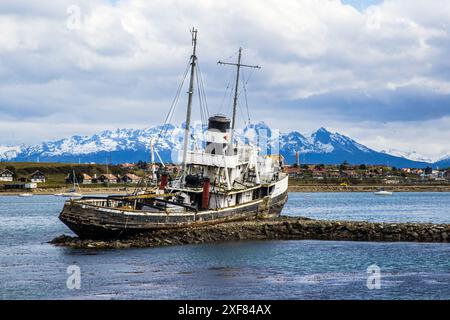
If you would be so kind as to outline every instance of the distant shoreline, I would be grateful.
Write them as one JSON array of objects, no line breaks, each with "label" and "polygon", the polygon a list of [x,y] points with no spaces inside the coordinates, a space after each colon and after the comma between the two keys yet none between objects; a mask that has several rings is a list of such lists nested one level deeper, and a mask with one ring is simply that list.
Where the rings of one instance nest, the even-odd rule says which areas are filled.
[{"label": "distant shoreline", "polygon": [[291,192],[307,192],[309,193],[320,192],[374,192],[383,189],[387,191],[398,192],[450,192],[450,184],[448,185],[388,185],[390,186],[382,185],[368,185],[348,186],[326,185],[290,185],[288,190]]},{"label": "distant shoreline", "polygon": [[[291,192],[319,193],[350,192],[374,192],[383,189],[387,191],[400,192],[450,192],[450,184],[448,185],[437,185],[433,186],[413,185],[379,186],[362,185],[356,186],[321,185],[290,185],[288,191]],[[12,191],[0,191],[0,196],[16,196],[25,193],[31,193],[34,195],[52,195],[68,191],[65,189],[59,189],[53,188],[51,189],[39,189],[31,191],[30,190]],[[132,192],[134,188],[130,188],[128,191],[121,190],[117,188],[89,188],[83,189],[82,187],[81,193],[85,195],[108,195],[112,194],[117,195],[125,195]]]}]

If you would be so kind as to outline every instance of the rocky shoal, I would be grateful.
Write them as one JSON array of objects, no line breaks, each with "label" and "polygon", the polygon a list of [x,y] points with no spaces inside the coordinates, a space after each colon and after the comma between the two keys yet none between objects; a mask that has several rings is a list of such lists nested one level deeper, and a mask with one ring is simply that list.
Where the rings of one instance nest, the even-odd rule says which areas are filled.
[{"label": "rocky shoal", "polygon": [[234,222],[208,226],[187,228],[183,229],[154,231],[149,233],[135,235],[127,238],[111,240],[91,240],[63,235],[48,242],[57,246],[63,246],[75,248],[136,248],[179,245],[218,242],[252,240],[320,240],[353,241],[400,242],[450,242],[450,225],[434,224],[402,223],[381,223],[338,221],[322,221],[303,218],[281,217],[276,219],[266,220]]}]

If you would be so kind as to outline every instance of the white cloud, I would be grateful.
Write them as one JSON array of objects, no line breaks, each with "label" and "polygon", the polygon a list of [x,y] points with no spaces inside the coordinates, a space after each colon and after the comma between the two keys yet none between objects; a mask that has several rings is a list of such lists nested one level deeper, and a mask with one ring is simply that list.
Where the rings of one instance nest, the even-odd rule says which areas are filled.
[{"label": "white cloud", "polygon": [[[251,102],[258,110],[255,114],[275,126],[286,128],[283,114],[273,114],[276,105],[288,103],[289,107],[283,106],[292,129],[304,131],[301,125],[308,127],[332,124],[339,131],[345,131],[347,126],[364,129],[366,112],[357,120],[358,111],[338,105],[310,108],[307,115],[295,103],[312,97],[343,92],[361,92],[378,100],[377,93],[386,90],[404,94],[403,87],[409,92],[419,88],[431,95],[450,95],[449,33],[450,29],[450,2],[445,0],[427,1],[390,0],[362,11],[335,0],[267,0],[232,0],[224,2],[211,0],[163,1],[123,0],[112,3],[108,1],[41,1],[37,4],[21,1],[3,0],[0,6],[0,115],[11,124],[0,128],[3,139],[0,144],[21,141],[28,143],[72,133],[91,133],[100,128],[144,126],[162,121],[185,67],[190,50],[189,27],[199,27],[199,55],[208,91],[211,112],[218,111],[230,70],[216,65],[217,60],[230,56],[242,45],[245,50],[244,62],[262,64],[263,70],[254,73],[249,89]],[[419,118],[401,120],[404,109],[391,105],[385,120],[377,119],[376,124],[383,139],[365,138],[353,129],[356,138],[383,149],[393,146],[435,155],[450,148],[450,142],[441,140],[434,126],[450,114],[441,108],[421,122]],[[405,134],[389,135],[393,127],[416,128],[423,123],[422,139],[410,140]],[[80,29],[67,28],[69,5],[78,5],[81,11]],[[426,106],[420,105],[410,112],[419,114],[428,112]],[[312,121],[292,124],[292,117],[308,118]],[[437,139],[435,144],[426,143],[426,137]],[[11,135],[14,126],[25,128]],[[47,127],[58,122],[50,132]],[[367,132],[376,132],[368,125]]]}]

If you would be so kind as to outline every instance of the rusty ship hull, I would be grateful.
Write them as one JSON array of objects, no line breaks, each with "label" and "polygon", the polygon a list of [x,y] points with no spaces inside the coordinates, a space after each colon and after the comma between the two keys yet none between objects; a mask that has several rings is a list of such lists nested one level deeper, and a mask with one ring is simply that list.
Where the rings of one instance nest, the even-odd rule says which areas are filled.
[{"label": "rusty ship hull", "polygon": [[267,219],[279,216],[288,198],[287,190],[281,194],[275,197],[267,197],[225,209],[171,214],[149,212],[109,208],[99,206],[95,204],[96,199],[88,200],[72,200],[67,202],[60,214],[59,219],[75,233],[81,238],[96,239],[103,239],[120,238],[142,233],[147,233],[156,230],[187,228],[218,224],[222,223],[245,220]]}]

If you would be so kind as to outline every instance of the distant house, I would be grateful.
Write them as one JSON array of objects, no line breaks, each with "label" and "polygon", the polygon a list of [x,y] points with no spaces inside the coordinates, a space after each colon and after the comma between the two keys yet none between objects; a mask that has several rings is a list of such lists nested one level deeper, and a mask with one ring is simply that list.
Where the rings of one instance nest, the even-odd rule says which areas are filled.
[{"label": "distant house", "polygon": [[313,175],[313,179],[316,180],[323,180],[326,178],[322,175]]},{"label": "distant house", "polygon": [[107,183],[114,184],[118,182],[118,177],[112,174],[102,174],[97,178],[97,182],[102,183]]},{"label": "distant house", "polygon": [[345,170],[341,172],[341,177],[352,178],[358,178],[359,176],[355,171],[351,170]]},{"label": "distant house", "polygon": [[25,189],[36,189],[37,187],[37,183],[36,183],[30,182],[32,183],[25,183],[24,186]]},{"label": "distant house", "polygon": [[73,173],[69,173],[66,179],[66,183],[70,183],[71,184],[75,182],[75,183],[88,184],[92,184],[93,180],[92,177],[87,174],[83,173],[84,174],[76,174],[76,181],[74,181],[73,177]]},{"label": "distant house", "polygon": [[445,171],[444,176],[446,179],[450,179],[450,169],[449,169]]},{"label": "distant house", "polygon": [[14,173],[7,169],[0,171],[0,181],[11,182],[14,180]]},{"label": "distant house", "polygon": [[126,163],[124,163],[120,165],[122,168],[131,169],[136,167],[136,164]]},{"label": "distant house", "polygon": [[313,173],[313,179],[320,180],[324,180],[325,176],[325,173],[319,170],[315,170]]},{"label": "distant house", "polygon": [[300,175],[302,173],[302,169],[300,167],[296,166],[285,166],[283,169],[285,173],[289,175],[290,177],[294,177]]},{"label": "distant house", "polygon": [[3,185],[4,189],[12,190],[29,189],[36,189],[37,187],[37,183],[32,182],[30,183],[23,183],[17,182],[19,183],[13,183]]},{"label": "distant house", "polygon": [[383,180],[385,184],[392,185],[398,184],[401,182],[397,179],[392,179],[392,177],[389,179],[385,179]]},{"label": "distant house", "polygon": [[40,171],[38,170],[36,171],[30,175],[30,181],[36,183],[44,183],[46,182],[46,178],[44,174]]},{"label": "distant house", "polygon": [[83,173],[82,175],[82,179],[81,183],[84,184],[92,184],[93,181],[91,180],[93,180],[91,176],[87,174]]},{"label": "distant house", "polygon": [[134,174],[126,174],[120,177],[120,182],[127,183],[138,183],[141,179],[140,177]]},{"label": "distant house", "polygon": [[328,174],[326,174],[328,178],[335,179],[336,179],[340,178],[340,174],[338,170],[335,170],[331,171],[326,173]]}]

